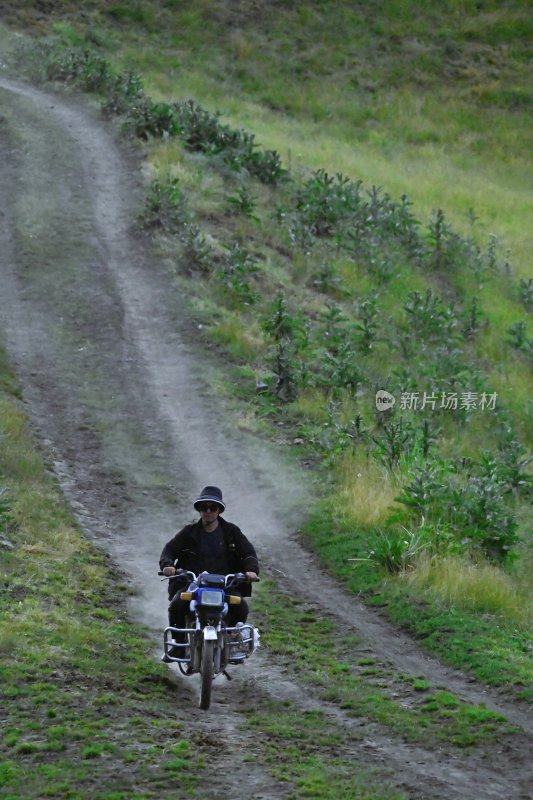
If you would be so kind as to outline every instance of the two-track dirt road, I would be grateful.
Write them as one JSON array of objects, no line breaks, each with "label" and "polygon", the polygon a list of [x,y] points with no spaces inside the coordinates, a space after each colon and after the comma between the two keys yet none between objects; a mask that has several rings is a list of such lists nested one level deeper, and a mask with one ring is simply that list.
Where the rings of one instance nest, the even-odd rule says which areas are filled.
[{"label": "two-track dirt road", "polygon": [[[24,392],[28,414],[81,526],[127,573],[139,591],[132,601],[132,614],[157,634],[165,620],[165,589],[158,582],[155,568],[163,542],[192,516],[191,500],[205,483],[222,485],[228,505],[228,518],[238,523],[256,544],[266,569],[288,574],[296,562],[302,594],[325,582],[312,557],[301,549],[294,536],[305,510],[308,486],[272,447],[239,431],[231,414],[223,409],[212,387],[210,357],[197,347],[182,320],[182,310],[167,274],[134,228],[144,195],[138,154],[120,143],[89,106],[0,76],[0,334],[10,354]],[[529,715],[424,655],[415,644],[330,582],[321,592],[321,603],[344,627],[362,635],[365,651],[409,674],[426,675],[434,685],[448,688],[464,698],[499,710],[524,729],[509,750],[467,756],[406,744],[376,726],[354,719],[300,687],[294,675],[260,651],[230,683],[216,684],[212,710],[229,746],[213,754],[212,768],[218,772],[217,796],[286,798],[287,786],[271,778],[262,767],[247,761],[245,783],[236,763],[228,770],[227,760],[255,750],[258,733],[248,733],[234,709],[248,687],[267,696],[290,699],[302,708],[318,708],[355,737],[345,753],[376,765],[386,764],[393,780],[413,798],[525,800],[530,797],[533,723]],[[179,678],[177,690],[191,706],[192,725],[207,734],[210,726],[205,713],[196,711],[192,683]]]}]

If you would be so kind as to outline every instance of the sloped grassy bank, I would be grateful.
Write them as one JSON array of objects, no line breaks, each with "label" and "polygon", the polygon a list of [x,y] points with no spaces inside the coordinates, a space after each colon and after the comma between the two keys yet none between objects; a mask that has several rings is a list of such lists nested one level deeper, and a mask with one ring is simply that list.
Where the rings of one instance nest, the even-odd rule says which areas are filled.
[{"label": "sloped grassy bank", "polygon": [[[418,635],[443,659],[474,670],[481,680],[515,686],[524,699],[531,695],[530,513],[531,477],[527,447],[531,445],[531,342],[525,322],[502,329],[502,306],[510,319],[532,312],[526,280],[514,281],[493,237],[482,246],[473,228],[471,237],[458,234],[440,209],[427,224],[420,221],[407,196],[397,201],[381,190],[322,170],[289,174],[275,151],[261,150],[253,135],[222,123],[219,116],[190,101],[167,103],[150,100],[137,74],[116,72],[104,57],[88,50],[70,49],[48,53],[47,77],[70,81],[103,95],[104,112],[121,116],[127,132],[147,141],[155,175],[142,224],[151,232],[180,292],[186,292],[199,335],[221,350],[232,365],[218,388],[243,404],[243,425],[275,434],[315,466],[330,496],[310,524],[307,535],[324,560],[358,592],[366,592]],[[376,391],[384,389],[395,398],[395,407],[376,411]],[[484,636],[472,648],[472,632],[481,628]],[[480,646],[495,658],[479,660]]]},{"label": "sloped grassy bank", "polygon": [[[304,536],[334,575],[356,594],[362,596],[368,604],[378,608],[394,622],[410,632],[428,652],[456,668],[470,671],[479,680],[528,703],[532,697],[532,639],[527,597],[501,569],[457,559],[428,564],[426,573],[421,565],[396,580],[387,579],[366,557],[373,540],[373,531],[360,530],[355,538],[352,525],[340,524],[326,504],[325,508],[310,521]],[[439,585],[432,589],[439,576],[439,570],[447,572]],[[363,553],[360,559],[354,553]]]},{"label": "sloped grassy bank", "polygon": [[31,438],[12,378],[1,355],[0,373],[0,711],[2,718],[2,738],[0,746],[0,796],[7,798],[61,797],[78,798],[158,798],[169,782],[179,776],[180,785],[192,793],[197,788],[202,762],[201,747],[191,745],[183,726],[169,710],[176,706],[176,688],[169,680],[167,670],[153,659],[153,645],[143,632],[127,619],[124,600],[128,590],[113,565],[80,534]]}]

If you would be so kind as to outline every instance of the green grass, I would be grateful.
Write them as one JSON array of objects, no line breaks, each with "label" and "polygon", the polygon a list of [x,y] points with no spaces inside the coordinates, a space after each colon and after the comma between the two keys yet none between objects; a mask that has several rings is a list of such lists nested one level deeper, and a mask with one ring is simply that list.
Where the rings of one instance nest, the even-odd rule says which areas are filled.
[{"label": "green grass", "polygon": [[461,558],[448,557],[440,559],[419,558],[415,568],[404,576],[407,584],[424,591],[443,601],[449,606],[464,611],[490,615],[498,615],[510,625],[514,624],[526,630],[533,627],[533,609],[528,601],[530,591],[527,580],[522,580],[503,571],[494,565],[485,562],[473,563]]},{"label": "green grass", "polygon": [[210,322],[208,335],[210,340],[219,345],[235,360],[241,362],[253,362],[264,348],[263,344],[257,330],[243,322],[240,317],[227,312],[221,319],[220,310],[216,317]]},{"label": "green grass", "polygon": [[[525,221],[531,214],[528,156],[532,142],[527,108],[518,102],[520,85],[530,82],[527,54],[528,4],[508,4],[490,12],[481,12],[473,5],[458,12],[439,3],[412,6],[403,21],[388,3],[377,19],[364,4],[356,10],[349,3],[337,3],[334,14],[312,1],[293,8],[280,9],[274,20],[261,14],[243,14],[235,31],[230,8],[221,3],[214,19],[205,8],[182,4],[169,13],[170,31],[179,29],[179,35],[169,34],[168,54],[172,68],[172,47],[179,46],[180,58],[173,71],[163,59],[160,36],[156,47],[147,46],[146,31],[130,31],[135,44],[123,53],[122,64],[141,70],[160,97],[193,96],[208,107],[220,107],[232,123],[254,129],[265,146],[276,148],[291,163],[336,171],[386,186],[396,197],[406,191],[426,216],[437,206],[447,208],[455,223],[464,225],[470,208],[511,246],[518,270],[525,274],[531,241]],[[514,44],[509,48],[504,38],[506,29]],[[144,45],[141,53],[137,45],[141,36]]]},{"label": "green grass", "polygon": [[505,718],[481,706],[470,705],[448,693],[436,692],[428,694],[431,685],[416,678],[397,674],[375,660],[358,655],[361,644],[352,634],[337,629],[334,620],[315,607],[295,600],[270,581],[263,581],[258,592],[256,616],[262,633],[262,640],[271,652],[289,663],[300,680],[314,686],[325,700],[333,702],[351,716],[361,717],[382,725],[408,741],[431,741],[450,744],[460,747],[482,746],[504,732],[513,730],[506,724]]},{"label": "green grass", "polygon": [[[460,669],[470,670],[477,679],[490,685],[504,687],[516,696],[527,700],[531,695],[533,680],[532,636],[526,609],[530,603],[530,594],[526,584],[522,590],[493,567],[492,575],[482,582],[482,588],[464,576],[465,563],[459,560],[451,576],[444,578],[441,591],[432,589],[431,573],[417,585],[416,568],[411,579],[408,572],[405,579],[392,581],[384,570],[367,558],[373,542],[373,528],[354,528],[352,524],[337,517],[332,526],[330,514],[326,511],[316,515],[306,527],[305,538],[332,572],[344,581],[353,593],[365,593],[367,602],[385,610],[392,620],[410,632],[422,646],[442,661]],[[449,594],[460,570],[463,576],[463,586],[454,594]],[[491,588],[505,585],[505,599],[498,598]],[[510,611],[505,610],[511,596],[515,598]],[[440,568],[437,560],[435,572]]]},{"label": "green grass", "polygon": [[[65,41],[72,43],[85,32],[89,41],[102,43],[123,67],[134,68],[145,76],[149,90],[160,99],[191,96],[209,108],[222,110],[231,122],[255,131],[265,146],[276,148],[290,164],[338,171],[386,187],[395,197],[405,192],[416,202],[419,213],[427,218],[435,207],[445,207],[456,225],[467,227],[467,212],[473,207],[487,232],[496,232],[512,250],[512,261],[518,273],[527,276],[531,237],[529,221],[532,212],[530,154],[532,143],[527,97],[531,79],[529,51],[530,9],[525,0],[478,7],[473,3],[409,3],[399,12],[400,4],[383,3],[378,16],[369,4],[335,3],[335,13],[316,1],[278,9],[273,19],[260,4],[253,14],[222,2],[212,6],[190,2],[161,6],[147,0],[134,6],[93,4],[89,23],[76,19],[74,3],[58,3],[56,13]],[[31,22],[32,3],[18,4],[18,17]],[[62,22],[62,12],[69,12],[69,24]]]},{"label": "green grass", "polygon": [[406,794],[394,787],[394,776],[390,774],[383,777],[370,770],[354,756],[353,742],[358,740],[345,730],[341,732],[325,719],[323,714],[314,711],[300,712],[289,702],[272,701],[267,704],[260,703],[258,707],[244,712],[247,724],[257,731],[259,746],[266,741],[266,761],[273,775],[290,787],[290,797],[299,798],[312,797],[326,800],[404,800]]}]

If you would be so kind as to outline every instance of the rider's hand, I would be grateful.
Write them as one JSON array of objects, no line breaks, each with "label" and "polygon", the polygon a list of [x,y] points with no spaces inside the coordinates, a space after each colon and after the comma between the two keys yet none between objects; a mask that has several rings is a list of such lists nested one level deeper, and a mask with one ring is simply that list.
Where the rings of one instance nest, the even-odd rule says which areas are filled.
[{"label": "rider's hand", "polygon": [[163,575],[168,577],[172,576],[176,574],[176,568],[172,566],[168,566],[163,568]]},{"label": "rider's hand", "polygon": [[257,581],[259,580],[258,575],[254,572],[246,572],[245,574],[248,581],[251,582]]}]

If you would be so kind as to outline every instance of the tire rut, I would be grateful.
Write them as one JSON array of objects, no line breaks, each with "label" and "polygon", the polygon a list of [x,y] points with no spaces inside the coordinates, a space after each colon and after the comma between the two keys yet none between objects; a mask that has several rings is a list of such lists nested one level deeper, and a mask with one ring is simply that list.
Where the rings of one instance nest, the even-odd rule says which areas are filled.
[{"label": "tire rut", "polygon": [[[257,545],[262,558],[282,574],[298,562],[300,592],[307,595],[319,586],[322,607],[358,633],[380,660],[404,672],[423,676],[472,703],[484,703],[530,733],[533,727],[530,715],[421,653],[417,645],[332,582],[298,543],[295,532],[304,518],[309,490],[298,471],[290,467],[272,447],[239,432],[231,415],[222,412],[210,382],[211,358],[182,333],[182,315],[163,270],[159,268],[144,241],[130,229],[145,192],[139,176],[139,153],[126,144],[117,145],[111,133],[102,126],[94,109],[0,76],[0,99],[6,110],[9,137],[0,139],[2,185],[16,188],[1,219],[0,323],[25,395],[29,415],[48,452],[64,492],[85,531],[118,562],[137,587],[131,612],[153,631],[161,628],[166,615],[164,589],[156,590],[156,563],[162,545],[189,514],[190,499],[201,485],[211,482],[223,485],[231,514]],[[358,744],[370,761],[393,763],[415,796],[448,798],[485,797],[526,798],[520,785],[503,774],[497,761],[491,767],[401,743],[364,723],[373,733]],[[302,708],[319,708],[338,724],[358,732],[362,724],[309,694],[274,665],[254,657],[247,666],[249,674],[217,694],[214,713],[226,739],[254,752],[254,739],[232,710],[253,683],[264,696],[285,696]],[[285,798],[288,790],[266,775],[263,767],[242,762],[249,782],[274,797]],[[209,734],[209,719],[193,709],[187,712],[198,737]],[[227,784],[238,798],[242,780],[237,776]],[[224,764],[224,755],[213,754],[215,764]]]}]

